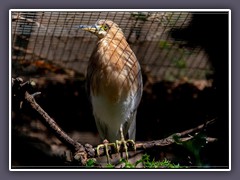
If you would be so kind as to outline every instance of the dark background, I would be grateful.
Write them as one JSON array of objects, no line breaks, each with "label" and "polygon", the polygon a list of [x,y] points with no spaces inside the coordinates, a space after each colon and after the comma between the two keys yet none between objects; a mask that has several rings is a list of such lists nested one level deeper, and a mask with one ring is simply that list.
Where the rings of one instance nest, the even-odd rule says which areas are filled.
[{"label": "dark background", "polygon": [[[228,141],[229,136],[228,115],[228,12],[192,12],[187,15],[180,13],[170,17],[171,11],[164,16],[170,18],[167,31],[162,21],[153,23],[153,19],[147,19],[144,25],[140,27],[138,41],[133,37],[128,40],[135,49],[137,56],[142,68],[143,80],[143,95],[138,110],[137,116],[136,141],[156,140],[168,137],[172,134],[193,128],[210,120],[216,119],[214,124],[206,128],[195,138],[193,147],[179,146],[172,146],[160,149],[155,148],[147,153],[158,162],[166,158],[182,166],[205,168],[227,168],[229,164]],[[82,144],[89,143],[95,146],[100,143],[85,88],[85,78],[79,67],[83,68],[95,44],[96,38],[87,38],[87,33],[76,42],[70,40],[65,42],[64,51],[58,43],[65,40],[67,34],[56,36],[59,27],[52,24],[61,24],[61,17],[66,18],[63,14],[52,13],[52,22],[46,24],[36,16],[36,20],[49,29],[47,33],[53,31],[53,37],[48,35],[39,36],[44,32],[35,30],[33,25],[30,29],[28,23],[15,20],[12,24],[13,39],[12,66],[12,77],[20,76],[26,80],[33,79],[36,83],[35,91],[39,91],[43,93],[35,98],[44,110],[53,117],[63,130],[69,135]],[[19,168],[23,166],[31,168],[37,167],[68,166],[63,157],[66,149],[46,127],[40,123],[41,118],[24,104],[20,111],[18,101],[13,97],[12,104],[12,168]],[[128,12],[124,15],[111,13],[113,20],[120,18],[125,37],[130,37],[127,33],[132,25],[125,26],[128,16]],[[74,16],[81,23],[88,21],[100,14],[90,12]],[[42,50],[48,54],[38,56],[37,52],[31,54],[17,49],[19,47],[35,51],[40,50],[43,43],[46,47],[50,43],[49,49]],[[217,138],[218,142],[204,144],[203,136]],[[67,46],[78,47],[77,51],[72,50],[65,61],[63,57],[68,54]],[[81,54],[83,58],[76,57],[75,61],[70,60],[74,53]],[[40,40],[31,41],[38,36],[47,39],[47,43]],[[186,63],[185,67],[170,63],[176,61]],[[196,75],[200,68],[206,74],[197,77]],[[213,71],[207,71],[207,66],[200,65],[209,63]],[[156,37],[150,41],[146,41],[145,35]],[[179,52],[187,52],[193,56],[182,55],[178,57]],[[31,18],[31,13],[27,12],[25,16],[22,12],[21,16]],[[155,46],[160,42],[169,43],[165,46]],[[176,76],[173,80],[169,78],[170,71]],[[196,82],[201,82],[203,87],[199,88]],[[67,71],[73,71],[73,76],[68,75]],[[221,157],[216,152],[221,148]],[[148,44],[149,48],[144,48],[143,44]],[[21,27],[25,30],[21,36]],[[51,61],[51,54],[56,54]],[[108,13],[101,14],[105,18]],[[56,56],[64,52],[62,57]],[[189,22],[184,25],[179,25],[184,22]],[[187,21],[185,17],[192,17]],[[74,26],[74,19],[70,26]],[[141,55],[145,49],[145,56]],[[204,85],[211,82],[211,86]],[[71,69],[71,66],[80,66]],[[50,53],[55,47],[55,52]],[[26,33],[32,29],[32,33]],[[83,42],[88,45],[85,48]],[[161,34],[160,38],[155,35]],[[36,15],[44,14],[40,12]],[[79,37],[75,35],[75,40]],[[157,30],[156,25],[160,26]],[[205,52],[206,56],[202,57]]]},{"label": "dark background", "polygon": [[[239,131],[237,131],[238,123],[236,120],[236,116],[238,115],[238,111],[236,111],[237,105],[237,101],[239,98],[237,95],[238,90],[236,78],[238,74],[237,67],[237,61],[234,61],[240,53],[237,50],[239,39],[237,32],[239,32],[239,26],[237,26],[237,20],[239,16],[237,9],[239,6],[236,1],[213,1],[206,1],[196,2],[194,5],[192,1],[168,1],[162,4],[154,2],[140,5],[138,5],[138,9],[142,7],[147,8],[151,6],[162,8],[224,8],[231,8],[233,12],[232,29],[233,36],[232,45],[232,55],[233,59],[232,64],[232,78],[233,82],[232,95],[234,98],[232,101],[232,136],[232,145],[233,143],[232,152],[232,173],[201,173],[201,176],[199,176],[200,172],[198,173],[160,173],[162,174],[155,173],[151,173],[151,177],[157,177],[161,176],[162,178],[166,177],[171,178],[177,177],[192,178],[204,178],[209,177],[212,179],[224,179],[228,178],[237,179],[238,173],[237,168],[239,160],[238,152],[239,147],[237,143],[237,139]],[[38,7],[47,8],[56,8],[56,2],[50,2],[46,3],[42,1],[38,3],[32,4],[26,1],[25,5],[23,2],[6,1],[1,7],[1,22],[6,26],[1,29],[4,32],[0,34],[3,40],[1,43],[1,54],[3,54],[3,60],[0,61],[2,70],[0,75],[2,84],[1,87],[7,87],[2,89],[1,94],[1,118],[3,123],[1,132],[1,141],[3,144],[1,150],[1,173],[2,177],[11,179],[15,178],[15,176],[19,179],[23,178],[24,179],[31,178],[40,179],[49,177],[54,178],[57,176],[58,179],[69,177],[69,173],[59,175],[59,173],[37,173],[41,175],[36,177],[36,173],[10,173],[7,166],[8,162],[8,119],[8,90],[7,86],[8,82],[8,46],[5,45],[8,44],[8,9],[13,7],[18,8],[40,8]],[[106,3],[105,7],[101,4],[96,7],[101,8],[105,8],[107,7],[113,8],[118,5],[123,8],[130,7],[134,8],[136,4],[135,2],[123,4],[119,4],[119,2],[114,2],[114,6]],[[98,176],[100,173],[87,173],[83,173],[74,175],[74,173],[70,175],[72,177],[76,176],[76,178],[83,177],[91,177]],[[138,177],[139,172],[128,174],[130,173],[122,173],[118,175],[119,179],[120,179],[126,176],[131,177]],[[68,0],[67,6],[66,4],[61,5],[60,6],[58,2],[58,7],[65,8],[70,8],[79,3],[73,1],[70,4]],[[150,173],[141,173],[141,177],[145,178],[150,176]],[[84,7],[90,8],[90,4],[93,5],[89,1],[89,5],[85,5],[81,4],[81,9],[84,5]],[[114,173],[108,173],[107,176]],[[102,176],[106,176],[104,173]]]}]

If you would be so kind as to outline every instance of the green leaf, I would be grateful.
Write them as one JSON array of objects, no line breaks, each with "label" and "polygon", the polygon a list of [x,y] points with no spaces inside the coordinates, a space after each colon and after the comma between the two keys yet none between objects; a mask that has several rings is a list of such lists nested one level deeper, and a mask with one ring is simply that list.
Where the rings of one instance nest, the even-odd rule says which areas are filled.
[{"label": "green leaf", "polygon": [[91,158],[93,159],[88,159],[87,164],[86,162],[86,167],[94,167],[96,164],[96,159]]},{"label": "green leaf", "polygon": [[179,137],[175,136],[173,137],[176,143],[183,146],[184,147],[191,153],[192,153],[195,159],[196,159],[196,163],[198,166],[202,166],[201,158],[200,157],[200,153],[202,149],[207,143],[206,134],[202,132],[201,132],[199,133],[198,133],[190,140],[183,142],[180,141]]},{"label": "green leaf", "polygon": [[106,167],[107,168],[114,168],[115,166],[111,164],[107,164]]}]

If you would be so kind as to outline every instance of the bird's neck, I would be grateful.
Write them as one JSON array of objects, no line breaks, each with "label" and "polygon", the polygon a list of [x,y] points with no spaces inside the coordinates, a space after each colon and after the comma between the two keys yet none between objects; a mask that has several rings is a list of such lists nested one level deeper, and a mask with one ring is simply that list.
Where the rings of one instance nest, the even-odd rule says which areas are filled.
[{"label": "bird's neck", "polygon": [[123,33],[120,29],[117,30],[115,30],[111,32],[109,32],[104,36],[106,37],[101,38],[99,42],[103,44],[101,45],[106,45],[110,46],[108,45],[119,44],[128,44],[124,42],[126,42],[126,40]]}]

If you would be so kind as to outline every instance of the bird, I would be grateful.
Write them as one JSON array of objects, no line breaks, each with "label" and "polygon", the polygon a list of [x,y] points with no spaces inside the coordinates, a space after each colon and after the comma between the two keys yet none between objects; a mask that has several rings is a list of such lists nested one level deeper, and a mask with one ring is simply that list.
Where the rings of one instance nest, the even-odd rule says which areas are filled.
[{"label": "bird", "polygon": [[127,148],[125,139],[129,140],[126,142],[134,142],[136,134],[136,117],[137,109],[140,103],[142,95],[143,87],[141,68],[136,56],[128,43],[121,28],[117,24],[110,20],[100,19],[93,25],[80,25],[79,28],[85,31],[92,33],[99,38],[88,63],[86,79],[86,84],[87,90],[91,104],[96,126],[101,139],[111,143],[116,142],[118,151],[121,144],[123,143],[126,150]]}]

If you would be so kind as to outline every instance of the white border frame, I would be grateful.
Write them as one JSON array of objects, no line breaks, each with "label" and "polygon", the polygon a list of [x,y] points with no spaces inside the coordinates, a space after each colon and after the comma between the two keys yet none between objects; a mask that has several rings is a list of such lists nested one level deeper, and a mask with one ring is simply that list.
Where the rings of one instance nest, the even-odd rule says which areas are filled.
[{"label": "white border frame", "polygon": [[[9,171],[124,171],[178,171],[231,171],[231,10],[229,9],[10,9],[9,12]],[[117,11],[122,12],[128,12],[132,11],[137,12],[143,11],[148,12],[157,12],[155,11],[170,12],[174,11],[177,12],[228,12],[229,14],[229,19],[228,17],[229,25],[228,29],[229,35],[229,41],[228,39],[229,47],[229,65],[229,75],[228,73],[229,79],[228,78],[229,84],[229,138],[229,168],[227,169],[109,169],[65,169],[61,168],[57,169],[12,169],[11,166],[12,161],[11,160],[11,132],[12,128],[11,124],[12,102],[11,96],[12,92],[11,81],[12,83],[12,70],[11,72],[12,63],[11,59],[12,55],[12,38],[11,40],[12,31],[11,33],[12,27],[11,29],[12,21],[12,17],[11,15],[12,11],[19,12],[30,11],[34,12],[43,11],[48,12],[55,11],[64,12],[69,11],[69,12],[73,11],[86,12],[97,12],[101,11],[108,12],[113,12]]]}]

